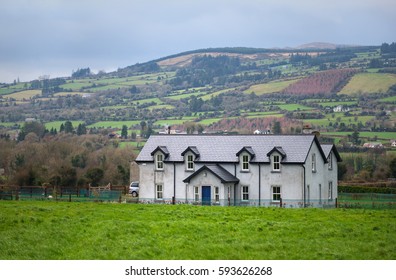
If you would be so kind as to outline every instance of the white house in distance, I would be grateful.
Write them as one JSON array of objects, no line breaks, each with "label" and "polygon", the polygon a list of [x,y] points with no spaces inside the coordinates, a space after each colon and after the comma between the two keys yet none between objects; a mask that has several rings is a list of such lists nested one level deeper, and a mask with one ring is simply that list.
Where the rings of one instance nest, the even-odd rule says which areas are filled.
[{"label": "white house in distance", "polygon": [[165,203],[209,205],[277,206],[284,207],[334,207],[337,196],[337,164],[341,159],[335,145],[321,145],[315,135],[301,135],[154,135],[150,137],[135,161],[139,166],[139,178],[140,182],[139,201],[143,203]]}]

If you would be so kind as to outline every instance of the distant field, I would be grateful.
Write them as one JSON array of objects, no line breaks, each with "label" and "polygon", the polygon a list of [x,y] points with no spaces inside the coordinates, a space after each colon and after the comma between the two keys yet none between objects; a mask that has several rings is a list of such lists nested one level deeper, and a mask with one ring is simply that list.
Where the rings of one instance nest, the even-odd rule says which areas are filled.
[{"label": "distant field", "polygon": [[293,111],[297,111],[299,110],[304,111],[313,110],[313,108],[311,107],[306,106],[298,104],[285,104],[281,105],[276,105],[281,108],[281,110]]},{"label": "distant field", "polygon": [[295,80],[286,80],[270,82],[262,84],[253,85],[248,89],[244,91],[244,92],[249,94],[253,92],[258,95],[268,94],[271,93],[280,92],[291,84],[299,80],[297,79],[293,79]]},{"label": "distant field", "polygon": [[358,116],[356,120],[354,116],[344,116],[343,113],[334,113],[335,117],[333,119],[332,114],[327,114],[325,118],[321,119],[306,119],[305,118],[304,123],[310,123],[314,125],[324,126],[328,126],[331,121],[334,125],[335,122],[341,123],[345,123],[345,125],[354,124],[359,124],[357,123],[361,122],[364,124],[369,121],[376,117],[372,116]]},{"label": "distant field", "polygon": [[360,73],[355,75],[354,75],[347,85],[339,92],[340,94],[355,95],[361,93],[370,93],[368,94],[376,93],[380,93],[380,92],[384,93],[388,91],[389,87],[396,83],[396,74],[380,73]]},{"label": "distant field", "polygon": [[80,79],[69,80],[66,84],[60,86],[61,88],[75,91],[79,91],[94,92],[107,90],[121,88],[130,87],[134,85],[140,85],[158,82],[158,79],[168,79],[174,76],[176,72],[163,72],[159,73],[151,74],[146,74],[134,76],[123,78],[114,78]]},{"label": "distant field", "polygon": [[81,95],[83,96],[88,94],[84,92],[57,92],[59,93],[55,93],[54,96],[61,96],[76,95]]},{"label": "distant field", "polygon": [[162,104],[160,105],[156,105],[148,107],[149,110],[160,109],[172,109],[176,108],[172,105]]},{"label": "distant field", "polygon": [[[64,121],[55,121],[46,123],[45,124],[46,129],[51,130],[52,128],[55,129],[59,132],[61,124],[63,124],[66,122]],[[78,127],[78,125],[84,123],[84,121],[71,121],[74,128]]]},{"label": "distant field", "polygon": [[[359,135],[359,137],[366,138],[371,138],[377,137],[378,139],[385,140],[386,142],[390,140],[396,139],[396,132],[360,132]],[[351,132],[324,132],[321,134],[326,135],[330,135],[344,137],[353,133]]]},{"label": "distant field", "polygon": [[223,93],[229,92],[234,90],[237,88],[229,88],[221,90],[211,93],[210,93],[202,97],[202,98],[204,101],[209,100],[213,97],[217,96]]},{"label": "distant field", "polygon": [[139,120],[135,120],[133,121],[105,121],[97,122],[88,126],[89,127],[96,127],[113,128],[117,128],[121,129],[123,125],[127,125],[128,128],[137,124],[141,124]]},{"label": "distant field", "polygon": [[172,95],[165,97],[173,100],[179,100],[184,98],[188,98],[192,96],[196,96],[205,95],[206,93],[207,92],[202,92],[198,91],[200,92],[195,92],[185,93],[176,95]]},{"label": "distant field", "polygon": [[22,91],[10,94],[7,95],[8,98],[13,98],[20,101],[25,100],[23,99],[27,100],[37,95],[41,95],[41,90],[25,90],[23,91]]}]

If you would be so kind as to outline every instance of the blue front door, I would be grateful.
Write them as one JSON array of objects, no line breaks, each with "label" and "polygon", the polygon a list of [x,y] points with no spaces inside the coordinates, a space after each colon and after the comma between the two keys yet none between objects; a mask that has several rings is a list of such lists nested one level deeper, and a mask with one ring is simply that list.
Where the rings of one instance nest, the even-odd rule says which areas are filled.
[{"label": "blue front door", "polygon": [[211,205],[211,187],[209,186],[202,186],[202,205]]}]

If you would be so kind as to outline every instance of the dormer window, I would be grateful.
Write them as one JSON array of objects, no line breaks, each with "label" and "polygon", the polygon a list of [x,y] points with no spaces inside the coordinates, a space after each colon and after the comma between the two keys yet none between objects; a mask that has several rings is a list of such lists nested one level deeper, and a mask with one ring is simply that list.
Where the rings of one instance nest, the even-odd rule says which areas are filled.
[{"label": "dormer window", "polygon": [[187,171],[194,171],[195,167],[195,162],[200,156],[200,154],[196,146],[189,146],[180,154],[184,157],[185,163],[185,167]]},{"label": "dormer window", "polygon": [[242,156],[242,171],[249,171],[249,155],[246,154]]},{"label": "dormer window", "polygon": [[286,154],[282,147],[281,147],[277,146],[279,147],[274,147],[271,151],[267,153],[267,156],[270,157],[272,168],[272,172],[280,172],[281,168],[281,161],[285,159],[286,158]]},{"label": "dormer window", "polygon": [[193,170],[194,170],[194,156],[192,154],[188,154],[187,156],[186,163],[186,169],[190,171]]},{"label": "dormer window", "polygon": [[150,154],[154,157],[155,169],[158,170],[164,170],[164,160],[169,156],[169,152],[166,146],[159,146]]},{"label": "dormer window", "polygon": [[271,166],[273,166],[272,170],[278,172],[280,171],[280,156],[278,155],[273,155],[273,162],[272,160],[273,165]]},{"label": "dormer window", "polygon": [[255,153],[252,148],[251,146],[246,146],[244,147],[235,155],[240,158],[239,159],[241,166],[241,171],[244,172],[249,172],[250,166],[250,161],[255,157]]},{"label": "dormer window", "polygon": [[164,159],[164,155],[160,153],[159,153],[157,154],[156,155],[156,169],[159,170],[163,170],[164,168],[164,162],[163,164]]}]

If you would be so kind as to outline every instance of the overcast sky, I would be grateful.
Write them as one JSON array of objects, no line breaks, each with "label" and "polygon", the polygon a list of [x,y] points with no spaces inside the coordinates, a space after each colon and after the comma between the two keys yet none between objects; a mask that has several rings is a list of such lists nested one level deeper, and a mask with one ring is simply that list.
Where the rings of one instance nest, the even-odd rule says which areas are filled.
[{"label": "overcast sky", "polygon": [[0,82],[11,82],[18,77],[22,82],[34,79],[41,75],[49,75],[53,78],[60,76],[70,76],[73,70],[89,67],[94,71],[103,70],[107,72],[123,67],[190,50],[213,47],[251,47],[264,48],[294,46],[312,42],[325,42],[341,44],[379,45],[385,42],[396,42],[396,0],[190,0],[9,0],[0,0]]}]

